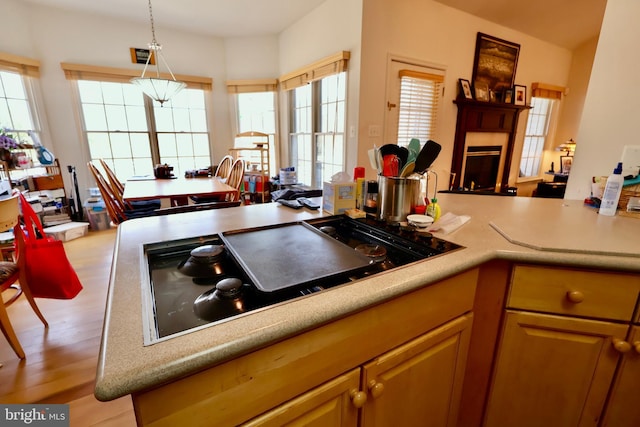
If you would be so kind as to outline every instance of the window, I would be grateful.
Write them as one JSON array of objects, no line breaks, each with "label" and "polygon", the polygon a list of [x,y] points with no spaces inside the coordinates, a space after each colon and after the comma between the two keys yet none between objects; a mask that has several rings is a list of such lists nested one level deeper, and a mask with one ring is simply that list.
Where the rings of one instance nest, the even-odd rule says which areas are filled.
[{"label": "window", "polygon": [[291,116],[290,147],[291,165],[295,167],[297,174],[298,181],[310,185],[313,181],[313,175],[312,170],[313,166],[312,137],[313,139],[312,108],[312,85],[306,85],[295,89],[291,92],[292,118]]},{"label": "window", "polygon": [[289,91],[289,144],[290,164],[285,166],[292,166],[296,168],[298,182],[318,188],[335,173],[345,170],[346,88],[346,70],[350,53],[343,51],[280,78],[282,88]]},{"label": "window", "polygon": [[236,94],[237,133],[253,131],[264,133],[269,135],[269,154],[270,160],[269,171],[275,171],[276,135],[276,129],[275,92],[271,91],[269,92],[262,92],[240,93]]},{"label": "window", "polygon": [[553,108],[554,100],[532,97],[531,102],[532,109],[530,110],[524,139],[523,148],[520,165],[520,177],[536,177],[540,174],[541,161],[546,139],[548,132],[550,119]]},{"label": "window", "polygon": [[[187,87],[162,106],[144,95],[137,87],[129,83],[130,78],[140,75],[138,71],[62,63],[67,79],[76,81],[82,117],[91,159],[102,158],[112,167],[119,179],[124,180],[133,175],[152,175],[154,165],[167,163],[174,167],[174,174],[181,175],[187,170],[211,166],[210,148],[205,97],[206,91],[211,90],[212,82],[210,78],[189,76],[176,76],[187,83]],[[170,76],[161,74],[165,79]]]},{"label": "window", "polygon": [[551,129],[554,118],[557,113],[558,108],[564,89],[563,87],[555,86],[537,82],[532,84],[531,110],[529,112],[520,163],[519,178],[537,178],[541,173],[541,167],[544,150],[547,145],[547,141],[552,135]]},{"label": "window", "polygon": [[440,69],[413,64],[393,59],[390,65],[389,78],[388,105],[385,123],[385,141],[407,147],[411,139],[418,138],[423,145],[427,140],[435,138],[438,112],[443,94],[444,71]]},{"label": "window", "polygon": [[327,180],[333,175],[345,169],[345,114],[346,92],[346,73],[342,72],[322,79],[309,85],[296,88],[291,93],[293,108],[291,122],[290,148],[292,165],[296,168],[298,181],[318,188],[322,188],[322,182]]},{"label": "window", "polygon": [[[33,146],[32,134],[40,142],[40,126],[34,100],[34,88],[35,78],[39,77],[39,65],[38,61],[7,54],[0,54],[0,127],[5,129],[20,143]],[[12,171],[11,178],[17,178],[39,172],[34,170]],[[37,164],[37,152],[32,149],[20,149],[33,161]]]},{"label": "window", "polygon": [[91,159],[103,159],[112,166],[117,176],[123,181],[134,175],[152,175],[154,165],[167,163],[174,167],[174,174],[179,175],[190,169],[205,168],[210,165],[209,141],[203,90],[185,89],[163,106],[147,97],[135,86],[129,83],[108,82],[77,80],[85,131]]}]

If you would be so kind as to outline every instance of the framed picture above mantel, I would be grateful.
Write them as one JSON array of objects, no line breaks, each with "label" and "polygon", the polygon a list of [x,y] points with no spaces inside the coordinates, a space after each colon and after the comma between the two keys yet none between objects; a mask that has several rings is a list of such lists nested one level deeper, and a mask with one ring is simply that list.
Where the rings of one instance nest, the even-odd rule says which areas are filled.
[{"label": "framed picture above mantel", "polygon": [[473,69],[472,82],[479,82],[486,83],[490,91],[501,95],[505,91],[513,88],[520,48],[519,44],[511,42],[479,32],[477,33],[476,46]]}]

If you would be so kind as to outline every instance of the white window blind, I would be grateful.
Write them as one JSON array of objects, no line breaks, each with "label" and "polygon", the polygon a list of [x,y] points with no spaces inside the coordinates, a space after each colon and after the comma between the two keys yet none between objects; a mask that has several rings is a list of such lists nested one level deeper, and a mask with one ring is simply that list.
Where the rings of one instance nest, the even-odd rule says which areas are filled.
[{"label": "white window blind", "polygon": [[418,138],[423,142],[434,137],[437,120],[438,107],[442,94],[444,80],[442,75],[424,73],[411,70],[400,70],[399,74],[400,82],[400,100],[399,98],[397,145],[406,146],[412,138]]}]

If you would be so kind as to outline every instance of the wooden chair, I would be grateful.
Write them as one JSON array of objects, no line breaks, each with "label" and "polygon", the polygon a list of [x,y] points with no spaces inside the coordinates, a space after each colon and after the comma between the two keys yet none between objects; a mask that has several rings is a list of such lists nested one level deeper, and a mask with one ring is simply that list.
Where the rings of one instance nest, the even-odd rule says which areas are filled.
[{"label": "wooden chair", "polygon": [[221,160],[218,165],[214,176],[219,177],[223,179],[227,179],[231,170],[234,160],[232,156],[226,154]]},{"label": "wooden chair", "polygon": [[133,208],[130,204],[122,199],[124,192],[124,186],[116,177],[115,173],[103,159],[98,159],[101,165],[107,176],[108,182],[113,192],[122,202],[122,204],[130,208]]},{"label": "wooden chair", "polygon": [[143,209],[156,209],[160,208],[161,204],[160,200],[150,200],[130,202],[123,199],[124,191],[124,186],[117,177],[115,173],[104,159],[98,159],[107,177],[106,178],[114,196],[118,199],[119,204],[128,210]]},{"label": "wooden chair", "polygon": [[[225,183],[239,190],[241,184],[244,176],[244,161],[240,159],[233,161],[233,157],[227,154],[220,162],[214,176],[225,177]],[[197,204],[212,203],[218,202],[240,200],[238,193],[236,195],[216,196],[191,196],[190,199]],[[222,169],[222,172],[218,172]]]},{"label": "wooden chair", "polygon": [[[48,323],[40,311],[31,293],[26,279],[25,268],[26,260],[24,256],[25,246],[25,238],[23,230],[18,223],[19,217],[18,197],[14,196],[0,201],[0,231],[5,231],[13,227],[15,243],[15,262],[0,261],[0,293],[12,288],[14,294],[4,304],[0,298],[0,328],[17,356],[22,360],[26,357],[9,319],[6,307],[15,302],[20,295],[24,294],[33,310],[45,326],[48,327]],[[19,282],[19,286],[15,284]]]},{"label": "wooden chair", "polygon": [[154,209],[130,209],[124,204],[122,199],[116,196],[104,177],[94,164],[88,161],[87,165],[95,180],[107,209],[109,216],[113,224],[117,225],[129,219],[155,215]]},{"label": "wooden chair", "polygon": [[243,159],[238,159],[234,161],[232,166],[227,179],[226,184],[236,189],[238,191],[234,194],[229,194],[225,200],[230,201],[239,200],[240,196],[240,188],[243,182],[245,165]]}]

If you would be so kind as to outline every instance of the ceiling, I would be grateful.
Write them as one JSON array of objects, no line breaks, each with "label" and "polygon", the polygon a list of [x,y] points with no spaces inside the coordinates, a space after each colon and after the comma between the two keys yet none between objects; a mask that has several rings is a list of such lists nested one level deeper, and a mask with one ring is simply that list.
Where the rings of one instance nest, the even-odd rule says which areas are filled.
[{"label": "ceiling", "polygon": [[[153,0],[152,4],[158,39],[162,39],[162,26],[220,37],[239,37],[277,34],[323,3],[325,0]],[[560,46],[572,49],[599,34],[605,7],[607,0],[434,0],[441,3]],[[115,17],[149,24],[148,2],[144,0],[116,0],[102,1],[80,0],[23,0],[30,3]]]},{"label": "ceiling", "polygon": [[[152,0],[153,16],[158,40],[162,41],[162,28],[166,27],[219,37],[239,37],[256,36],[279,33],[326,1],[324,0],[160,0]],[[22,0],[30,3],[54,7],[65,10],[74,10],[149,24],[149,15],[148,0]]]},{"label": "ceiling", "polygon": [[434,0],[438,2],[534,37],[571,50],[579,46],[590,39],[599,35],[606,4],[606,0],[461,0]]}]

